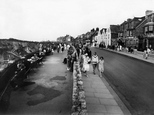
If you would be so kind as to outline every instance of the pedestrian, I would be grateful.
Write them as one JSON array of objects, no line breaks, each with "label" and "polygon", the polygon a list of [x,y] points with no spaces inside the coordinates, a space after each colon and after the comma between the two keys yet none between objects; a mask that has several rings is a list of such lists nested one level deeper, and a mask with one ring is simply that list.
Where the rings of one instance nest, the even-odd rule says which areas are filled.
[{"label": "pedestrian", "polygon": [[122,46],[120,45],[119,47],[119,51],[122,51]]},{"label": "pedestrian", "polygon": [[85,74],[86,77],[88,77],[87,73],[90,69],[90,57],[89,59],[87,52],[83,57],[83,70]]},{"label": "pedestrian", "polygon": [[73,52],[71,47],[69,47],[69,49],[67,51],[67,70],[70,70],[71,68],[72,56],[72,54]]},{"label": "pedestrian", "polygon": [[87,52],[90,59],[92,58],[92,53],[90,49],[88,47],[88,52]]},{"label": "pedestrian", "polygon": [[145,59],[148,59],[148,52],[149,51],[145,50]]},{"label": "pedestrian", "polygon": [[99,59],[97,53],[95,51],[94,54],[92,57],[91,63],[92,63],[93,70],[93,74],[95,74],[96,68],[98,68],[98,63]]},{"label": "pedestrian", "polygon": [[145,50],[144,49],[143,58],[147,59],[148,57],[148,52],[149,51]]},{"label": "pedestrian", "polygon": [[61,49],[63,53],[64,50],[64,46],[60,46],[63,47]]},{"label": "pedestrian", "polygon": [[102,77],[102,73],[104,72],[104,58],[102,57],[100,57],[98,65],[99,67],[99,77]]},{"label": "pedestrian", "polygon": [[148,55],[149,55],[151,51],[150,48],[147,48]]},{"label": "pedestrian", "polygon": [[60,46],[58,44],[57,49],[58,54],[60,50]]},{"label": "pedestrian", "polygon": [[68,51],[70,47],[70,46],[68,43],[67,48]]}]

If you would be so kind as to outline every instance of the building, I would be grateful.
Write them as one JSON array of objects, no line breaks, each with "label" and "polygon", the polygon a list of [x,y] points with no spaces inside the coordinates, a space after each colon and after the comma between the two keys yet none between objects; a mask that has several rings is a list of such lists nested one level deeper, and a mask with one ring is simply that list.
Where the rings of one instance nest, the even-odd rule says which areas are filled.
[{"label": "building", "polygon": [[120,26],[118,25],[110,25],[110,28],[108,30],[108,41],[110,41],[109,44],[113,46],[117,45],[117,43],[119,39],[118,38],[118,34],[120,30]]},{"label": "building", "polygon": [[111,45],[111,33],[110,28],[102,28],[102,29],[98,31],[97,35],[95,36],[93,41],[95,41],[97,47],[98,46],[101,44],[104,46],[102,47],[107,47]]},{"label": "building", "polygon": [[145,17],[134,17],[133,19],[128,21],[128,26],[127,30],[126,41],[125,42],[126,46],[129,46],[136,47],[137,49],[139,40],[138,38],[140,34],[141,36],[143,34],[143,30],[142,26],[143,28],[142,24],[143,25],[145,21]]},{"label": "building", "polygon": [[146,47],[150,47],[150,48],[154,49],[154,11],[148,10],[147,9],[145,16],[146,14],[145,18],[146,17],[147,22],[144,27],[144,29],[145,39],[144,39],[146,43]]},{"label": "building", "polygon": [[118,34],[118,40],[120,40],[121,44],[122,45],[128,47],[136,47],[137,49],[139,41],[139,37],[141,38],[142,35],[143,37],[143,29],[144,25],[146,22],[145,17],[135,17],[132,19],[127,19],[127,21],[125,21],[120,25],[120,29],[118,30],[120,30]]},{"label": "building", "polygon": [[101,32],[99,31],[101,30],[97,31],[97,34],[94,38],[94,39],[96,46],[100,46],[99,45],[102,41],[101,36]]},{"label": "building", "polygon": [[134,33],[138,39],[136,40],[138,40],[136,44],[138,44],[137,48],[139,51],[143,51],[144,50],[146,45],[145,46],[145,41],[144,36],[145,38],[144,31],[144,27],[147,21],[144,15],[142,22],[137,26],[136,25],[135,33]]},{"label": "building", "polygon": [[68,43],[73,41],[74,39],[72,36],[68,35],[60,37],[57,38],[57,42]]},{"label": "building", "polygon": [[103,28],[101,31],[102,36],[101,34],[102,40],[103,44],[104,42],[105,47],[107,47],[111,45],[111,33],[110,28]]}]

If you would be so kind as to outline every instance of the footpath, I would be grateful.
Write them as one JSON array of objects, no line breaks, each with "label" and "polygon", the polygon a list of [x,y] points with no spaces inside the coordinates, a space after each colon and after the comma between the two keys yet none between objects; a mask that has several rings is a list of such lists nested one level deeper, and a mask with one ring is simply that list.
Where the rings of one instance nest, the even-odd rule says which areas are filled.
[{"label": "footpath", "polygon": [[[107,81],[106,81],[104,77],[99,78],[98,74],[97,72],[95,76],[92,71],[92,66],[90,66],[90,70],[88,74],[89,77],[84,77],[83,75],[83,84],[85,92],[87,107],[87,111],[88,115],[131,115],[130,111],[127,108],[118,96],[110,86]],[[139,52],[130,53],[123,51],[116,51],[108,49],[103,49],[106,50],[107,50],[124,55],[141,60],[146,62],[153,63],[154,65],[154,58],[150,57],[148,59],[144,59],[143,56],[143,54]]]},{"label": "footpath", "polygon": [[88,115],[131,115],[129,111],[125,106],[121,100],[120,99],[107,82],[104,78],[104,77],[99,78],[97,71],[95,75],[93,74],[92,70],[92,66],[90,66],[90,71],[88,73],[88,77],[83,76],[83,84],[85,92],[87,107],[87,111]]},{"label": "footpath", "polygon": [[110,51],[124,55],[134,58],[147,62],[152,63],[154,64],[154,57],[150,56],[152,57],[148,57],[148,59],[143,58],[143,52],[135,51],[133,52],[135,53],[131,53],[124,51],[119,51],[108,49],[103,48],[105,49],[103,50],[107,50]]},{"label": "footpath", "polygon": [[[114,91],[105,79],[105,75],[101,75],[104,76],[100,78],[98,75],[98,71],[97,70],[95,75],[94,75],[92,70],[92,66],[90,64],[90,70],[88,73],[88,77],[84,77],[86,76],[82,75],[83,84],[83,88],[85,96],[86,106],[86,115],[131,115],[130,111],[129,111],[125,105]],[[139,52],[130,53],[123,51],[116,51],[108,49],[103,49],[106,50],[110,51],[124,55],[141,60],[146,62],[153,63],[154,63],[154,58],[150,57],[148,59],[144,59],[143,56],[143,54]],[[83,110],[84,112],[84,109]]]}]

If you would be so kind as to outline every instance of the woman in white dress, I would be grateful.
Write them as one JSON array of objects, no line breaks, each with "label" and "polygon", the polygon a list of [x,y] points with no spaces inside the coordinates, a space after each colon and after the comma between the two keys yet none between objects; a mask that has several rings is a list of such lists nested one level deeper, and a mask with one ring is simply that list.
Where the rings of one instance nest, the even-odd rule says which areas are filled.
[{"label": "woman in white dress", "polygon": [[87,52],[84,56],[83,54],[83,70],[85,74],[86,77],[88,77],[87,73],[90,69],[90,57],[89,59]]}]

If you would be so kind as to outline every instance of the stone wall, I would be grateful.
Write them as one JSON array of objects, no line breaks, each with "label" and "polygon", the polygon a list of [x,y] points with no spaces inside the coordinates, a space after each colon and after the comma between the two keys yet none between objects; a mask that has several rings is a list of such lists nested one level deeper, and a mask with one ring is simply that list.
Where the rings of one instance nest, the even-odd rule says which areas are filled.
[{"label": "stone wall", "polygon": [[82,76],[79,64],[78,62],[74,62],[73,78],[73,87],[72,102],[72,114],[70,115],[87,115],[87,109],[86,105],[85,94],[83,86]]}]

